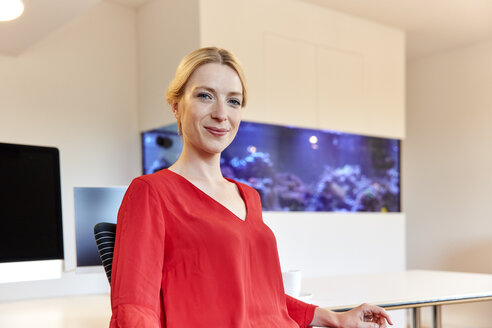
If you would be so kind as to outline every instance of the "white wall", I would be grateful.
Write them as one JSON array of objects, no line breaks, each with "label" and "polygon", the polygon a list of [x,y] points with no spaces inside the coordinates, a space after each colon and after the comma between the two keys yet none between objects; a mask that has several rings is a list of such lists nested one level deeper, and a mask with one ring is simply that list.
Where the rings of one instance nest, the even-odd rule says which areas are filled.
[{"label": "white wall", "polygon": [[[282,269],[284,271],[297,269],[302,271],[304,277],[317,277],[331,275],[340,275],[391,272],[404,270],[406,265],[405,252],[405,215],[401,213],[353,213],[305,212],[265,212],[263,215],[265,223],[271,228],[276,236]],[[377,235],[371,232],[377,230]],[[350,231],[350,237],[347,232]]]},{"label": "white wall", "polygon": [[175,1],[169,0],[154,0],[139,8],[137,14],[138,58],[139,111],[139,127],[141,132],[156,128],[175,122],[174,116],[165,100],[165,92],[174,75],[179,62],[184,55],[200,47],[199,32],[199,11],[198,0]]},{"label": "white wall", "polygon": [[[0,142],[54,146],[60,149],[64,235],[66,266],[67,270],[75,269],[75,244],[73,186],[108,185],[127,185],[132,177],[141,173],[139,135],[137,124],[137,85],[136,30],[135,14],[132,10],[107,2],[102,2],[17,57],[0,56]],[[62,279],[56,280],[0,285],[0,300],[91,292],[95,290],[107,289],[107,282],[103,274],[76,275],[72,272],[66,272]]]},{"label": "white wall", "polygon": [[[492,201],[492,149],[490,145],[492,138],[492,41],[491,41],[408,62],[408,86],[407,137],[403,144],[403,208],[407,214],[408,268],[429,269],[492,273],[492,216],[490,208]],[[443,315],[446,327],[489,327],[492,320],[491,303],[445,307]]]}]

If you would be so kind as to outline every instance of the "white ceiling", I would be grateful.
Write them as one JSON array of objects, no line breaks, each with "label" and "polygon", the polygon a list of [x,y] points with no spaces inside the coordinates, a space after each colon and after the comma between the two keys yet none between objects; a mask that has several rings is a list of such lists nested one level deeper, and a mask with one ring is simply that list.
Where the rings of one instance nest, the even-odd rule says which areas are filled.
[{"label": "white ceiling", "polygon": [[[368,19],[387,25],[401,28],[407,32],[407,58],[415,58],[482,41],[492,38],[492,0],[300,0]],[[132,8],[136,8],[151,0],[23,0],[25,7],[25,13],[18,20],[0,23],[0,53],[11,55],[19,54],[32,45],[89,8],[100,1],[111,1]]]},{"label": "white ceiling", "polygon": [[[93,6],[102,0],[22,0],[25,8],[23,15],[14,21],[6,22],[0,22],[0,54],[13,55],[18,55],[34,44]],[[133,8],[143,4],[150,0],[103,0],[118,3]]]},{"label": "white ceiling", "polygon": [[99,1],[99,0],[23,0],[25,9],[23,15],[14,21],[6,22],[0,22],[0,53],[11,55],[17,55],[21,53],[30,46],[43,38]]}]

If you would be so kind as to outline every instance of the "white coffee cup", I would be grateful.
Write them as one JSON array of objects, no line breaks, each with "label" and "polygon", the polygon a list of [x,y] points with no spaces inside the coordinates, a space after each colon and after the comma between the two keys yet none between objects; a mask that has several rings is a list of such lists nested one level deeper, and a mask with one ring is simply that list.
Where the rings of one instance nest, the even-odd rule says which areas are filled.
[{"label": "white coffee cup", "polygon": [[283,280],[285,293],[290,296],[295,297],[299,297],[299,296],[301,292],[301,287],[302,275],[300,270],[290,270],[286,272],[282,272],[282,276]]}]

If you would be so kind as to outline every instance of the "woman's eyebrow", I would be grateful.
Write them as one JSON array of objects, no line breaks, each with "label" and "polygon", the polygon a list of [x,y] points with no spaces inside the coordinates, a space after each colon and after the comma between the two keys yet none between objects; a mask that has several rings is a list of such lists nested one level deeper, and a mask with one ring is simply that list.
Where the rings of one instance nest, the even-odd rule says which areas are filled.
[{"label": "woman's eyebrow", "polygon": [[[195,90],[202,89],[210,92],[215,94],[216,92],[216,90],[214,88],[206,86],[197,86],[192,90]],[[243,96],[243,93],[241,92],[236,91],[232,91],[227,94],[230,96]]]},{"label": "woman's eyebrow", "polygon": [[241,96],[241,97],[243,96],[242,92],[231,91],[233,92],[229,92],[229,95],[237,96]]},{"label": "woman's eyebrow", "polygon": [[193,89],[195,90],[199,89],[203,89],[210,92],[214,93],[216,92],[215,89],[207,86],[197,86]]}]

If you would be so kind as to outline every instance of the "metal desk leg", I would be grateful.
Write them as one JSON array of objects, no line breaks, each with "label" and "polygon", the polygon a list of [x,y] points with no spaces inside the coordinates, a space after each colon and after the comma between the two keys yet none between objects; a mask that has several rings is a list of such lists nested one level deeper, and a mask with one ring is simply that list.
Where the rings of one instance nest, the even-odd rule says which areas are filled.
[{"label": "metal desk leg", "polygon": [[432,307],[433,312],[432,315],[433,315],[432,322],[432,327],[435,328],[440,328],[442,327],[441,320],[441,305],[437,305]]},{"label": "metal desk leg", "polygon": [[415,307],[417,308],[412,308],[412,328],[419,328],[421,327],[420,322],[421,324],[421,308],[419,307]]}]

